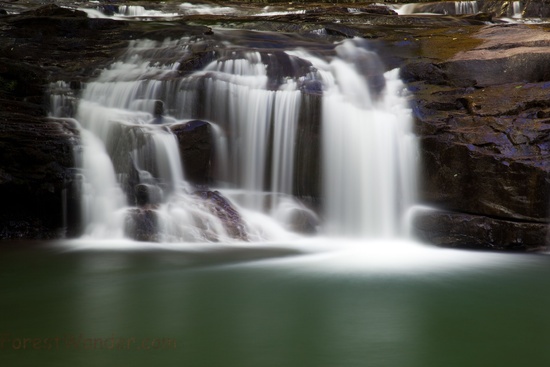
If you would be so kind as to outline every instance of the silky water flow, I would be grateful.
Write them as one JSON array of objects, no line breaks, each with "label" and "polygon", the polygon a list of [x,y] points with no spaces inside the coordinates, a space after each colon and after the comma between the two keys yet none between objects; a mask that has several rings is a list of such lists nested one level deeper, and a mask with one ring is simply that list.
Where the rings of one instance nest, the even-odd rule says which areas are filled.
[{"label": "silky water flow", "polygon": [[[274,76],[280,54],[276,58],[271,50],[239,47],[228,42],[211,53],[211,61],[202,69],[187,75],[179,73],[180,62],[191,55],[190,45],[200,41],[184,38],[164,41],[141,40],[132,42],[123,57],[102,71],[97,79],[85,84],[79,98],[72,100],[65,95],[69,86],[57,82],[52,93],[53,116],[66,117],[69,104],[74,106],[74,122],[80,127],[82,148],[78,156],[82,170],[82,214],[85,236],[93,238],[129,238],[140,222],[131,219],[146,212],[156,223],[155,240],[162,242],[248,241],[255,242],[291,240],[300,236],[294,232],[293,220],[306,217],[318,234],[342,236],[388,238],[405,237],[404,214],[413,203],[416,190],[416,142],[411,130],[411,119],[404,88],[396,70],[385,72],[379,57],[359,40],[348,40],[336,45],[330,53],[315,54],[302,47],[282,53],[294,72]],[[218,190],[242,220],[245,236],[236,236],[228,231],[225,218],[197,192],[197,187],[186,180],[179,152],[178,141],[170,128],[194,119],[208,121],[214,143],[210,190]],[[320,97],[319,121],[321,133],[319,155],[321,188],[318,208],[307,207],[295,194],[296,164],[305,157],[297,156],[297,146],[310,143],[308,138],[297,141],[303,116],[316,115],[304,101],[312,86]],[[154,204],[139,208],[132,196],[136,186],[145,187]],[[155,110],[161,103],[163,116]],[[301,162],[300,167],[307,166],[312,162]]]}]

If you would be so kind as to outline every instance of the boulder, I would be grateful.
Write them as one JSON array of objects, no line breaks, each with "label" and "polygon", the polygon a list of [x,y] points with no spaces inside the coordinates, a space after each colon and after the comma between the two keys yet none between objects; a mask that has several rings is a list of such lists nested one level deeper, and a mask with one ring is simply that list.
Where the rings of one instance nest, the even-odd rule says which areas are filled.
[{"label": "boulder", "polygon": [[133,208],[128,210],[125,222],[125,235],[137,241],[150,242],[157,242],[160,240],[159,235],[158,221],[157,214],[154,209],[148,208]]},{"label": "boulder", "polygon": [[201,120],[193,120],[185,123],[172,125],[170,128],[177,138],[184,172],[185,179],[193,184],[202,185],[207,184],[211,178],[211,173],[210,169],[211,163],[211,159],[213,152],[213,142],[209,123]]},{"label": "boulder", "polygon": [[207,206],[211,213],[221,220],[228,235],[232,238],[243,241],[248,241],[246,225],[239,213],[232,205],[230,201],[226,198],[218,191],[202,190],[194,192],[194,194],[201,198]]}]

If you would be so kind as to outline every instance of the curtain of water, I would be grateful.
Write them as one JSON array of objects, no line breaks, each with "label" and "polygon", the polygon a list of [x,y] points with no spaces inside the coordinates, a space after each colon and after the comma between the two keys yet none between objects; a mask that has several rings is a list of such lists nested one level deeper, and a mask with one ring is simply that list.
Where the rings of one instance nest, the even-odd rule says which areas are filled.
[{"label": "curtain of water", "polygon": [[455,4],[455,14],[459,15],[466,14],[477,14],[478,12],[478,6],[477,1],[456,1]]},{"label": "curtain of water", "polygon": [[[298,127],[302,104],[304,83],[314,80],[322,85],[322,119],[323,199],[327,233],[366,236],[391,236],[400,233],[402,211],[412,202],[414,190],[414,140],[410,131],[409,111],[400,93],[403,89],[395,71],[383,74],[379,58],[356,42],[347,41],[337,47],[335,55],[323,58],[313,56],[304,51],[286,52],[291,64],[298,59],[306,60],[310,68],[305,73],[274,79],[268,72],[270,53],[236,49],[220,50],[204,69],[183,77],[178,73],[179,61],[189,55],[189,38],[173,41],[157,42],[145,40],[132,43],[125,57],[102,72],[98,79],[85,86],[76,116],[83,128],[84,209],[90,235],[121,236],[128,209],[130,193],[138,183],[158,187],[161,192],[159,204],[146,210],[154,210],[159,221],[160,240],[177,241],[231,240],[222,222],[192,193],[195,189],[184,178],[176,139],[169,129],[171,125],[198,118],[209,121],[216,145],[212,173],[214,181],[232,201],[245,220],[250,240],[266,240],[288,235],[280,225],[292,225],[297,210],[310,213],[293,198],[294,166]],[[153,110],[160,99],[168,116],[163,116],[160,126]]]},{"label": "curtain of water", "polygon": [[[369,237],[391,237],[404,235],[403,214],[414,201],[416,189],[416,151],[415,138],[411,131],[410,111],[403,93],[405,89],[398,77],[398,69],[383,74],[381,63],[377,56],[349,41],[337,47],[337,57],[328,61],[309,57],[318,72],[315,77],[322,80],[325,87],[322,116],[323,144],[323,185],[325,222],[326,232],[330,234]],[[372,76],[366,78],[365,72]],[[377,89],[371,84],[378,84]]]}]

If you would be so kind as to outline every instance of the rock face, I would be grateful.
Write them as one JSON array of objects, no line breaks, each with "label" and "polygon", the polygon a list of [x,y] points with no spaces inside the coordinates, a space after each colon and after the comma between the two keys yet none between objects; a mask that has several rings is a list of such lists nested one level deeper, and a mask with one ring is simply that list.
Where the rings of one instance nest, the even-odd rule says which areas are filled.
[{"label": "rock face", "polygon": [[547,224],[510,221],[481,216],[453,212],[433,210],[428,210],[416,213],[413,224],[418,237],[425,242],[438,244],[439,246],[478,249],[516,251],[529,251],[544,250],[547,237]]},{"label": "rock face", "polygon": [[211,133],[209,123],[201,120],[194,120],[185,123],[171,126],[172,131],[178,139],[181,158],[185,177],[189,182],[200,185],[204,185],[208,183],[210,179],[211,156],[214,148],[213,146]]},{"label": "rock face", "polygon": [[75,174],[73,156],[73,151],[79,139],[75,128],[65,121],[22,115],[18,116],[14,113],[0,121],[0,160],[3,164],[0,168],[0,201],[2,202],[0,214],[0,238],[36,238],[43,239],[59,237],[66,230],[71,231],[78,223],[77,217],[68,218],[68,212],[78,208],[78,196],[73,184]]},{"label": "rock face", "polygon": [[548,44],[550,38],[545,31],[521,25],[481,27],[469,41],[461,40],[469,46],[442,61],[410,64],[403,72],[415,94],[413,103],[417,130],[421,138],[422,198],[427,204],[446,210],[421,215],[414,223],[420,237],[433,243],[446,246],[504,249],[540,249],[546,245],[546,232],[550,199],[550,167],[549,106],[550,74],[548,70]]}]

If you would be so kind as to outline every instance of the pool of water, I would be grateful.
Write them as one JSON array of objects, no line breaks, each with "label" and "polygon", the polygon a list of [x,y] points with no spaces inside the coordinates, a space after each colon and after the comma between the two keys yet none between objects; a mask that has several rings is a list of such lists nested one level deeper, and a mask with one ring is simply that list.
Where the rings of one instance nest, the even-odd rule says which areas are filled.
[{"label": "pool of water", "polygon": [[507,254],[437,249],[409,243],[369,243],[329,240],[322,242],[283,245],[209,246],[166,245],[161,248],[88,243],[56,244],[45,246],[12,246],[2,249],[0,259],[0,365],[5,366],[170,366],[213,367],[393,366],[397,367],[532,366],[550,365],[550,292],[550,258],[544,254]]}]

